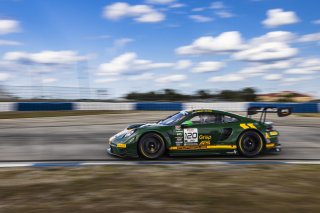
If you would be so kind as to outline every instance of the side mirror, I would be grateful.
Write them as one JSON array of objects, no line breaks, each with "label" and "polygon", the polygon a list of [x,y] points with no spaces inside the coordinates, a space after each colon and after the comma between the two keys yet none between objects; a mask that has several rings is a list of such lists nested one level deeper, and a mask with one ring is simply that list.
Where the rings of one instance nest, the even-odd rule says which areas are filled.
[{"label": "side mirror", "polygon": [[193,125],[193,122],[190,120],[186,120],[188,121],[183,122],[181,125],[182,128],[189,127]]}]

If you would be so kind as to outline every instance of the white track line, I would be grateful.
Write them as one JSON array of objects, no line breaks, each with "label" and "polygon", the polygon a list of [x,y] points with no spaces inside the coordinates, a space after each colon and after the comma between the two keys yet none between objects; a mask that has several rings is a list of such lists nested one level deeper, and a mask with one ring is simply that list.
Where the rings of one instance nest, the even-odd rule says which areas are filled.
[{"label": "white track line", "polygon": [[93,166],[122,165],[133,165],[131,166],[140,165],[170,165],[174,166],[179,165],[255,165],[268,164],[273,165],[277,164],[304,165],[320,165],[320,161],[318,160],[315,161],[311,160],[310,161],[304,160],[298,161],[300,160],[286,161],[252,161],[247,161],[123,161],[89,162],[67,162],[69,161],[63,162],[8,162],[0,163],[0,168],[4,168],[27,167],[64,167]]}]

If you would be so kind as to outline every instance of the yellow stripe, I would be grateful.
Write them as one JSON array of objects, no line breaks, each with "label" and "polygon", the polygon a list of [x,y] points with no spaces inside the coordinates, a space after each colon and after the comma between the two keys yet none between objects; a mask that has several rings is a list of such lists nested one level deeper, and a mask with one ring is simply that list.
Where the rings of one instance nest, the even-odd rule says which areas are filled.
[{"label": "yellow stripe", "polygon": [[207,149],[236,149],[236,146],[234,145],[210,145],[212,146],[207,146]]},{"label": "yellow stripe", "polygon": [[119,143],[118,145],[117,143],[117,148],[126,148],[126,144]]},{"label": "yellow stripe", "polygon": [[276,145],[273,143],[269,143],[271,144],[266,144],[266,148],[274,148]]},{"label": "yellow stripe", "polygon": [[269,139],[270,137],[268,133],[266,133],[266,139]]},{"label": "yellow stripe", "polygon": [[240,127],[244,128],[242,129],[246,129],[251,128],[246,125],[247,124],[242,123],[241,122]]},{"label": "yellow stripe", "polygon": [[257,129],[255,125],[252,123],[249,123],[247,124],[250,128]]},{"label": "yellow stripe", "polygon": [[173,146],[168,149],[171,150],[196,150],[213,149],[234,149],[238,148],[234,145],[217,145],[201,146],[196,145],[194,146]]},{"label": "yellow stripe", "polygon": [[270,133],[269,131],[270,136],[277,136],[278,134],[279,133],[275,131],[271,131]]}]

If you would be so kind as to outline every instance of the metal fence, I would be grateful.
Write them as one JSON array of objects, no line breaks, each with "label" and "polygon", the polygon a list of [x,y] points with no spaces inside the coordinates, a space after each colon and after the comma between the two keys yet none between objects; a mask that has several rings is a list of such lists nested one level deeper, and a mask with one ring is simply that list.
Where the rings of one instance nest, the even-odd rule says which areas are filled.
[{"label": "metal fence", "polygon": [[46,86],[0,86],[0,100],[30,99],[53,100],[82,100],[86,99],[91,100],[104,100],[112,98],[110,92],[109,94],[109,89],[105,88],[94,88],[72,87],[68,87]]}]

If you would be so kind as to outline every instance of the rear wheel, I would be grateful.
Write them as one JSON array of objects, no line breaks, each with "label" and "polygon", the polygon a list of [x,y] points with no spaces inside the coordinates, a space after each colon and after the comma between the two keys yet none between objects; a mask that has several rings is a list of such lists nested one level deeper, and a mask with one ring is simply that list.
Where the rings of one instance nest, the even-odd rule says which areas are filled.
[{"label": "rear wheel", "polygon": [[240,137],[238,141],[238,150],[240,153],[242,155],[246,157],[254,157],[258,155],[262,152],[263,148],[263,140],[261,136],[257,132],[253,131],[245,131]]},{"label": "rear wheel", "polygon": [[164,154],[165,150],[165,143],[161,136],[155,133],[146,133],[140,140],[138,146],[139,154],[140,152],[141,156],[147,159],[156,159],[160,157]]}]

